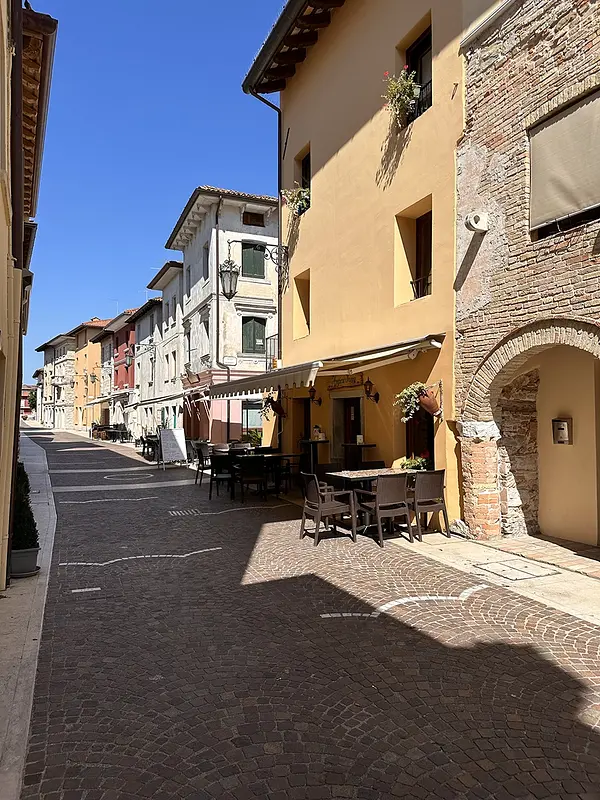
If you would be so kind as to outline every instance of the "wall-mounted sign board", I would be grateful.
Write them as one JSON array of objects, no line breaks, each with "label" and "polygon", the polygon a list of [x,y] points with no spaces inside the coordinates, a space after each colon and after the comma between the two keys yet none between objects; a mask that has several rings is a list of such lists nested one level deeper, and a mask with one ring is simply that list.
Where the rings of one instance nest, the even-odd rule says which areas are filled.
[{"label": "wall-mounted sign board", "polygon": [[160,429],[160,461],[164,468],[167,463],[180,462],[182,461],[187,462],[187,452],[185,438],[185,433],[183,429]]},{"label": "wall-mounted sign board", "polygon": [[332,377],[329,384],[328,389],[330,391],[355,388],[363,386],[364,381],[363,378],[363,372],[353,374],[336,376]]}]

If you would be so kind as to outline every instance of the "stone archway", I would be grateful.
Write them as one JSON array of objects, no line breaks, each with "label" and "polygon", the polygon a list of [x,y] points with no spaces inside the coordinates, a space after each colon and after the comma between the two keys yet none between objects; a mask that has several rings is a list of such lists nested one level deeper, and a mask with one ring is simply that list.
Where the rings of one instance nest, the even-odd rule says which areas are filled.
[{"label": "stone archway", "polygon": [[[600,359],[600,326],[583,320],[560,318],[551,318],[537,321],[515,331],[500,341],[478,365],[467,392],[459,424],[463,480],[463,500],[464,518],[472,534],[479,538],[490,538],[502,532],[502,519],[507,517],[507,486],[501,474],[506,453],[497,445],[501,438],[503,405],[501,401],[503,389],[512,383],[529,359],[548,348],[563,345],[585,351]],[[509,529],[512,533],[528,531],[524,522],[521,526],[513,521]]]}]

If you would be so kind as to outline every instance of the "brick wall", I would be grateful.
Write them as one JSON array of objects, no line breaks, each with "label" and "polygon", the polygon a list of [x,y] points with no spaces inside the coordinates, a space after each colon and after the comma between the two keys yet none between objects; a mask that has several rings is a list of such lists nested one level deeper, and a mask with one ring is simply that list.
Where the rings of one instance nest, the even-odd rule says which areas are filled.
[{"label": "brick wall", "polygon": [[[600,26],[598,22],[598,3],[587,0],[528,0],[516,4],[477,41],[466,54],[466,129],[457,151],[458,220],[457,225],[457,416],[463,405],[470,382],[487,354],[507,335],[532,321],[553,317],[600,321],[600,221],[535,242],[529,233],[529,153],[527,129],[543,117],[600,84]],[[487,211],[490,215],[490,231],[483,236],[467,231],[462,221],[470,211]]]}]

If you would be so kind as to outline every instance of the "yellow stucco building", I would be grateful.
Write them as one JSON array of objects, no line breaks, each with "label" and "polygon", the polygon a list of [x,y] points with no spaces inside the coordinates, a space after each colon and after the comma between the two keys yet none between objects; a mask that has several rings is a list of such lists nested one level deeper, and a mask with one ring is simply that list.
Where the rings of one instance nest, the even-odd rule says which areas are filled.
[{"label": "yellow stucco building", "polygon": [[95,317],[90,320],[82,323],[65,335],[75,337],[74,402],[73,424],[74,429],[84,431],[91,428],[92,423],[101,421],[101,406],[97,404],[87,405],[101,396],[101,344],[92,340],[100,330],[108,324],[111,320],[102,320]]},{"label": "yellow stucco building", "polygon": [[21,0],[0,0],[0,316],[0,591],[7,584],[11,534],[11,501],[17,450],[18,423],[22,377],[22,337],[27,331],[29,299],[33,276],[29,268],[37,224],[32,221],[36,213],[57,21],[49,16],[21,8]]},{"label": "yellow stucco building", "polygon": [[[283,242],[289,249],[289,269],[281,276],[280,339],[281,368],[262,381],[264,389],[280,390],[285,415],[278,434],[283,452],[299,452],[301,440],[311,437],[317,424],[327,440],[317,448],[319,462],[353,466],[364,461],[383,461],[388,467],[402,456],[425,456],[430,467],[446,470],[447,500],[451,516],[460,517],[458,451],[453,404],[456,144],[463,130],[463,58],[458,49],[463,35],[493,3],[482,0],[433,0],[428,7],[405,0],[350,0],[324,3],[289,0],[244,81],[244,90],[260,98],[280,91],[279,123],[280,133],[280,187],[289,201],[282,211]],[[443,411],[436,417],[422,410],[406,425],[394,398],[414,381],[428,386]],[[419,88],[405,118],[399,120],[383,105],[389,76],[401,76],[406,66]]]}]

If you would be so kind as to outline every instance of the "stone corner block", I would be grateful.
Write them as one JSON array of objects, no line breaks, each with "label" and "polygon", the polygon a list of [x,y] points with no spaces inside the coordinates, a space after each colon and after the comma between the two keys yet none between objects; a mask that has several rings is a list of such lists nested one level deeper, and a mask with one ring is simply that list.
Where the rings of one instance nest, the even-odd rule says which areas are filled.
[{"label": "stone corner block", "polygon": [[494,421],[481,421],[464,420],[456,422],[459,434],[462,438],[478,441],[495,441],[501,438],[500,430]]}]

